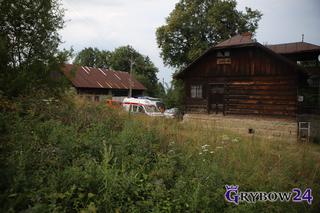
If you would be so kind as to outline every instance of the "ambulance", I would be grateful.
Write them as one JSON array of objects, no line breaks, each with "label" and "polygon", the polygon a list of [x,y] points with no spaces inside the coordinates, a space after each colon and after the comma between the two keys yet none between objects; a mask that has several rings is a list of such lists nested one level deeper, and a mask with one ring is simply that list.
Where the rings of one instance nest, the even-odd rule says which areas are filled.
[{"label": "ambulance", "polygon": [[149,99],[135,98],[125,98],[122,103],[122,105],[126,111],[133,113],[137,113],[146,114],[146,115],[156,117],[154,116],[160,117],[158,116],[163,116],[163,113],[161,113],[154,101],[148,100]]},{"label": "ambulance", "polygon": [[165,109],[165,105],[164,104],[161,100],[162,99],[146,96],[141,96],[143,97],[138,97],[139,99],[143,99],[151,101],[148,103],[151,103],[155,105],[161,113],[164,113]]}]

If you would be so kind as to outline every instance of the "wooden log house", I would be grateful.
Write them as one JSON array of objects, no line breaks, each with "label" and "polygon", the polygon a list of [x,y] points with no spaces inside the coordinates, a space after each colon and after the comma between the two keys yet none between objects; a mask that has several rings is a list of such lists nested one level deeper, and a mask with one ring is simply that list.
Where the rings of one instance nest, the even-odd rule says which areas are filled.
[{"label": "wooden log house", "polygon": [[209,49],[186,68],[173,77],[182,80],[185,85],[185,107],[187,112],[193,112],[231,114],[254,115],[285,116],[295,116],[297,112],[298,90],[300,84],[304,84],[307,80],[307,76],[302,67],[297,65],[294,61],[251,39],[250,33],[235,36]]}]

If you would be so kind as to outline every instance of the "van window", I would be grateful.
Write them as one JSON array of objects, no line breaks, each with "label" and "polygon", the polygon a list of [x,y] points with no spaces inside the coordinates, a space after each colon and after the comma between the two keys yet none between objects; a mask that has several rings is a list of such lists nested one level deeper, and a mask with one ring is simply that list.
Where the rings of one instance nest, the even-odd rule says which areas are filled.
[{"label": "van window", "polygon": [[140,105],[138,109],[139,113],[145,113],[145,111],[143,107],[141,106]]},{"label": "van window", "polygon": [[145,104],[145,108],[147,112],[151,113],[155,112],[159,112],[158,108],[157,108],[153,105],[146,106]]},{"label": "van window", "polygon": [[137,112],[137,110],[138,106],[134,105],[132,105],[132,112]]}]

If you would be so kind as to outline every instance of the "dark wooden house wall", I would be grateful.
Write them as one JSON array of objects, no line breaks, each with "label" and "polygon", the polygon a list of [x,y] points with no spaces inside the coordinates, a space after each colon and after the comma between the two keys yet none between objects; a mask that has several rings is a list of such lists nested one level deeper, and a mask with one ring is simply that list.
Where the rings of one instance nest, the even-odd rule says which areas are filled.
[{"label": "dark wooden house wall", "polygon": [[[295,115],[297,108],[297,73],[294,66],[271,53],[267,50],[254,46],[249,47],[233,48],[215,50],[207,54],[191,66],[186,71],[181,78],[185,81],[186,97],[185,103],[187,111],[198,112],[207,112],[212,111],[212,96],[211,92],[212,84],[217,83],[222,83],[224,87],[223,102],[223,107],[222,111],[227,114],[245,114],[268,115],[278,115],[291,116]],[[231,64],[217,64],[217,51],[230,51]],[[203,98],[191,98],[190,90],[192,85],[203,85]]]}]

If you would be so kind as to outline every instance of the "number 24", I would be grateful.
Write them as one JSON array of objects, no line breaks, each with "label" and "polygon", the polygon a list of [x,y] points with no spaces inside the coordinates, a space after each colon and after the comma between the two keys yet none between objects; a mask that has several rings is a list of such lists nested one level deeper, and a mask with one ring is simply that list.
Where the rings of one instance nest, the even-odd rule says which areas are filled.
[{"label": "number 24", "polygon": [[294,197],[293,198],[293,202],[300,202],[307,201],[307,202],[310,206],[312,203],[313,198],[312,193],[312,192],[311,188],[307,188],[304,192],[303,195],[301,189],[297,188],[295,188],[291,191],[294,193],[296,193]]}]

